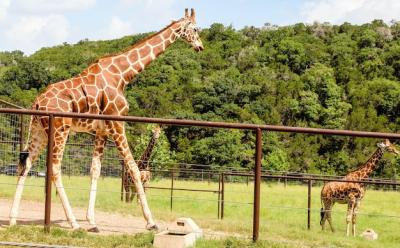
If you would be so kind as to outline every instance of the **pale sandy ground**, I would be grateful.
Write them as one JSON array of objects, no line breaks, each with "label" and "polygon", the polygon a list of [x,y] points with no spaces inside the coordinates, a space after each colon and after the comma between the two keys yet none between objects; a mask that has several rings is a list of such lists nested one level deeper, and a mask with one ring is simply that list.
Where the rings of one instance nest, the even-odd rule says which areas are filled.
[{"label": "pale sandy ground", "polygon": [[[145,228],[146,223],[143,217],[128,215],[124,215],[117,213],[113,213],[96,210],[95,215],[97,224],[100,231],[99,235],[120,234],[132,234],[148,232]],[[22,200],[20,206],[19,217],[17,220],[17,225],[32,225],[43,226],[44,220],[44,202]],[[62,205],[58,203],[52,203],[51,217],[52,225],[63,228],[68,230],[72,230],[66,219]],[[8,227],[9,223],[8,215],[11,207],[12,201],[8,199],[0,199],[0,229]],[[86,230],[90,228],[88,223],[86,220],[86,209],[73,207],[73,212],[77,220],[81,227]],[[243,237],[242,235],[231,233],[230,234],[218,231],[207,229],[203,230],[205,238],[218,239],[230,236]],[[168,223],[157,220],[157,224],[159,228],[158,232],[162,231],[167,229]]]},{"label": "pale sandy ground", "polygon": [[[143,217],[138,217],[130,215],[124,215],[117,213],[112,213],[96,210],[95,215],[97,224],[101,234],[133,234],[143,232],[148,232],[145,229],[145,221]],[[40,202],[22,200],[19,213],[19,217],[17,220],[17,224],[24,225],[43,225],[44,219],[44,203]],[[70,229],[70,226],[67,221],[61,204],[53,203],[52,206],[51,215],[52,225],[68,229]],[[7,199],[0,199],[0,227],[4,227],[8,226],[8,217],[12,201]],[[81,228],[88,229],[89,227],[88,223],[86,220],[86,209],[73,207],[73,211]],[[157,221],[160,230],[165,230],[167,224],[161,221]]]}]

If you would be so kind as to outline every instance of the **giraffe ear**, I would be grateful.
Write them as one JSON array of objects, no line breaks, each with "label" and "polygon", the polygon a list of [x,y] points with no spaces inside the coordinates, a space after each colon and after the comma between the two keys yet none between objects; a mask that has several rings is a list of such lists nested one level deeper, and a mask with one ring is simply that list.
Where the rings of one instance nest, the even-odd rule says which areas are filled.
[{"label": "giraffe ear", "polygon": [[189,18],[188,8],[185,8],[185,17],[183,18],[187,18],[185,19]]},{"label": "giraffe ear", "polygon": [[192,23],[195,23],[195,11],[192,7],[191,12],[191,14],[190,19]]}]

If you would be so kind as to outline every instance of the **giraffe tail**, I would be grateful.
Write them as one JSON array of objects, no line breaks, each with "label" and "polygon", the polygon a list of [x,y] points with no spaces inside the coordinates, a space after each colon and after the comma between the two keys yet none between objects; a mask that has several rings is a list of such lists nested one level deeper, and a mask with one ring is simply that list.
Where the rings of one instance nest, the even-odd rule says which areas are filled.
[{"label": "giraffe tail", "polygon": [[29,155],[28,147],[31,134],[32,125],[34,117],[33,114],[30,119],[29,129],[28,132],[28,136],[23,150],[20,152],[19,157],[18,175],[20,175],[24,174],[26,167],[27,157],[28,159]]},{"label": "giraffe tail", "polygon": [[322,198],[323,198],[321,194],[321,203],[320,216],[321,220],[320,218],[320,225],[323,225],[323,220],[325,216],[326,212],[324,209],[324,206]]},{"label": "giraffe tail", "polygon": [[322,223],[326,213],[325,214],[324,208],[321,207],[320,212],[320,217],[321,217],[320,221],[320,225],[322,225]]}]

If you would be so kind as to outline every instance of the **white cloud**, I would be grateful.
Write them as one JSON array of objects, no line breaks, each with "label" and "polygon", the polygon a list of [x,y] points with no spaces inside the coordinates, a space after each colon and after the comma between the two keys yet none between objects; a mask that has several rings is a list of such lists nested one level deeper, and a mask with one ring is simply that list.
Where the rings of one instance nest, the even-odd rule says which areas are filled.
[{"label": "white cloud", "polygon": [[10,4],[10,0],[0,0],[0,21],[6,17],[8,8]]},{"label": "white cloud", "polygon": [[[123,19],[118,16],[112,16],[108,25],[103,29],[101,29],[91,35],[90,39],[109,39],[120,38],[120,37],[137,33],[156,31],[163,28],[164,26],[168,25],[173,18],[180,18],[180,16],[174,16],[173,6],[176,0],[120,0],[118,8],[122,10],[121,16],[125,16]],[[184,14],[182,8],[182,16]],[[127,13],[132,13],[128,15]]]},{"label": "white cloud", "polygon": [[400,11],[400,1],[396,0],[337,0],[333,1],[329,0],[307,0],[303,6],[301,13],[306,22],[310,23],[314,21],[324,22],[326,21],[337,24],[344,22],[358,23],[359,24],[369,22],[374,19],[381,19],[387,22],[391,21],[393,19],[398,19]]},{"label": "white cloud", "polygon": [[37,49],[39,43],[41,47],[45,46],[49,46],[59,44],[66,40],[69,32],[69,24],[65,17],[61,15],[51,15],[42,17],[34,15],[30,16],[25,16],[21,17],[6,30],[5,36],[10,43],[16,48],[22,49],[26,52],[30,53]]},{"label": "white cloud", "polygon": [[133,26],[131,22],[127,21],[125,21],[116,16],[113,16],[109,25],[102,33],[102,39],[109,39],[118,38],[122,36],[128,35],[132,33]]},{"label": "white cloud", "polygon": [[92,6],[96,3],[96,0],[14,0],[12,6],[14,11],[19,13],[23,12],[32,13],[53,13],[58,12],[73,11],[82,10],[88,8]]},{"label": "white cloud", "polygon": [[95,5],[96,0],[8,0],[0,0],[0,37],[2,37],[1,45],[7,50],[19,49],[29,54],[42,47],[56,45],[71,40],[71,29],[70,24],[66,16],[69,12],[73,12],[87,9]]}]

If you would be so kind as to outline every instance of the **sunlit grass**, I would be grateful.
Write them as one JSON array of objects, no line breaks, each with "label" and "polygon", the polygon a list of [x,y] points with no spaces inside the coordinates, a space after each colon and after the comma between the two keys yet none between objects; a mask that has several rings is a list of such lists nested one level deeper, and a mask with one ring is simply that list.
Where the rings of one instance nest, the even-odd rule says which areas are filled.
[{"label": "sunlit grass", "polygon": [[[331,247],[397,247],[400,242],[400,234],[398,230],[400,223],[400,209],[399,192],[368,190],[366,195],[361,204],[360,214],[357,221],[357,228],[358,234],[368,228],[374,229],[379,235],[379,240],[371,242],[364,240],[360,237],[350,238],[345,237],[345,226],[346,205],[335,205],[333,216],[334,225],[337,231],[333,234],[329,231],[321,232],[319,225],[319,212],[321,205],[319,197],[320,186],[314,186],[312,190],[312,200],[311,231],[307,230],[307,187],[303,185],[289,185],[285,187],[279,183],[263,183],[261,189],[261,202],[260,237],[265,243],[259,243],[271,247],[300,247],[304,246]],[[213,193],[178,191],[173,191],[173,208],[170,212],[170,190],[149,189],[147,194],[151,209],[156,220],[169,221],[181,216],[192,217],[207,233],[224,232],[245,239],[250,239],[252,231],[253,202],[253,183],[225,183],[225,203],[224,220],[217,220],[218,194]],[[117,178],[101,178],[99,182],[96,209],[112,212],[141,216],[140,209],[136,203],[128,204],[120,201],[121,180]],[[86,207],[88,202],[89,177],[64,177],[63,181],[72,206],[77,207]],[[39,178],[29,178],[26,184],[31,186],[25,188],[23,199],[43,201],[44,197],[43,187],[45,179]],[[174,188],[181,188],[218,190],[218,183],[193,181],[180,181],[174,180]],[[0,198],[11,198],[14,193],[15,185],[6,185],[16,183],[15,177],[0,176]],[[209,246],[223,247],[230,242],[239,247],[242,241],[233,239],[218,241],[201,241],[198,247],[205,247]],[[167,179],[156,179],[151,182],[151,186],[158,187],[170,187],[171,181]],[[57,197],[53,197],[54,203],[59,201]]]}]

